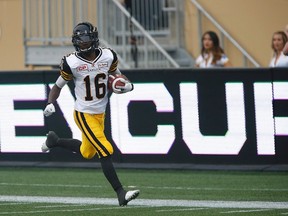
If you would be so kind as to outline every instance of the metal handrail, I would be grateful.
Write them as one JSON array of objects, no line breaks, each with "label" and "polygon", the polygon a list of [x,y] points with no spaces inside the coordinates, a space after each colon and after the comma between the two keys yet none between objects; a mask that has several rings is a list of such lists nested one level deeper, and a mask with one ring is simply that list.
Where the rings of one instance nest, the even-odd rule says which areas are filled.
[{"label": "metal handrail", "polygon": [[[120,67],[126,69],[130,69],[130,67],[124,60],[120,55],[118,55],[119,63]],[[109,43],[105,40],[102,38],[100,39],[98,40],[100,40],[100,44],[104,46],[105,47],[109,47]]]},{"label": "metal handrail", "polygon": [[[158,50],[164,55],[171,65],[172,65],[176,68],[180,68],[179,64],[160,46],[142,26],[134,17],[131,17],[131,21],[143,34]],[[117,0],[113,0],[113,1],[115,4],[128,19],[130,16],[129,12],[125,9],[123,5]]]},{"label": "metal handrail", "polygon": [[229,41],[243,54],[248,60],[252,62],[255,67],[260,67],[259,63],[256,62],[256,60],[254,60],[238,42],[236,42],[230,34],[226,32],[222,26],[216,21],[215,20],[201,5],[196,1],[198,0],[190,0],[197,8],[200,11],[217,27],[222,34],[226,36]]}]

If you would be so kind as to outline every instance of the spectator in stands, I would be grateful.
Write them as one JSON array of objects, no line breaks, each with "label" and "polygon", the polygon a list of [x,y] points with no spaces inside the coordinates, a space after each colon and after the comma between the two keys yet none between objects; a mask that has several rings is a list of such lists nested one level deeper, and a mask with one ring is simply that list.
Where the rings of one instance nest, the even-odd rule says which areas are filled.
[{"label": "spectator in stands", "polygon": [[202,46],[201,53],[196,60],[195,66],[201,68],[212,68],[227,67],[231,66],[231,64],[229,60],[220,46],[219,39],[218,35],[214,32],[212,31],[208,31],[203,34],[202,39]]},{"label": "spectator in stands", "polygon": [[288,41],[287,36],[284,31],[277,31],[273,33],[272,40],[272,44],[271,44],[273,52],[273,56],[271,60],[270,61],[269,67],[288,67],[288,56],[286,56],[283,54],[283,50],[285,45],[287,42]]}]

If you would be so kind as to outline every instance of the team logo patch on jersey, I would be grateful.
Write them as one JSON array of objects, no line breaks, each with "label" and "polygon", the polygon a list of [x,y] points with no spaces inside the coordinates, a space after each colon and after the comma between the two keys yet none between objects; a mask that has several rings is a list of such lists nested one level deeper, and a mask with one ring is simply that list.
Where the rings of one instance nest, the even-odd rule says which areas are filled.
[{"label": "team logo patch on jersey", "polygon": [[77,72],[83,71],[84,70],[88,70],[88,65],[86,64],[84,64],[77,67]]},{"label": "team logo patch on jersey", "polygon": [[98,66],[99,69],[103,68],[108,67],[108,62],[100,62],[99,61]]}]

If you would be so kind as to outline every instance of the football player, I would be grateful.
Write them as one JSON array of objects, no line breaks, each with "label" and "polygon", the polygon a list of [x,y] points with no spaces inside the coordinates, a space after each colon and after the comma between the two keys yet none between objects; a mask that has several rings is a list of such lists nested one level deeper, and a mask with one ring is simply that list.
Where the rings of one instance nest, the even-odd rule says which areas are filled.
[{"label": "football player", "polygon": [[[49,94],[47,106],[44,110],[44,115],[47,117],[53,114],[55,110],[54,104],[59,96],[62,88],[71,80],[74,80],[75,86],[75,93],[76,99],[74,109],[74,119],[82,134],[82,141],[75,139],[67,139],[61,138],[53,131],[48,132],[46,140],[42,146],[42,151],[46,152],[55,147],[61,147],[80,154],[86,159],[91,159],[97,154],[99,158],[104,175],[116,192],[120,206],[125,206],[130,201],[138,196],[141,191],[137,190],[127,191],[123,188],[114,168],[111,158],[113,154],[113,147],[104,134],[104,127],[105,111],[108,100],[108,92],[107,83],[109,74],[121,74],[120,70],[117,68],[118,60],[116,53],[111,49],[99,47],[98,29],[88,22],[83,22],[76,25],[73,30],[72,41],[76,51],[63,57],[60,66],[60,74]],[[112,89],[117,93],[125,93],[133,90],[133,84],[128,80],[122,80],[123,84],[119,89]]]}]

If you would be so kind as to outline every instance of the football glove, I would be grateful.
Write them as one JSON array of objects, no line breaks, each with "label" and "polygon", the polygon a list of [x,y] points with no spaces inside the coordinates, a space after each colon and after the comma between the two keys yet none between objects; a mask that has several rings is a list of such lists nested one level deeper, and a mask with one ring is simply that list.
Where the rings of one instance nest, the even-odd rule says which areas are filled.
[{"label": "football glove", "polygon": [[43,112],[46,117],[50,116],[51,115],[55,112],[55,108],[53,104],[51,103],[47,104],[47,105]]},{"label": "football glove", "polygon": [[119,78],[117,79],[126,85],[121,86],[123,85],[120,86],[119,84],[119,86],[115,85],[112,86],[113,90],[113,92],[119,94],[128,92],[133,90],[134,87],[132,83],[129,81],[123,78]]}]

